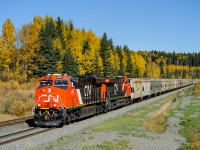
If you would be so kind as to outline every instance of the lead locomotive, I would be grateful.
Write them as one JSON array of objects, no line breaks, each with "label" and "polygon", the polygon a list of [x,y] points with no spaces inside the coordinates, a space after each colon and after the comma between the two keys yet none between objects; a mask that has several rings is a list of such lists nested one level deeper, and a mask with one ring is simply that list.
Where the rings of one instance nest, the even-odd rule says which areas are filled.
[{"label": "lead locomotive", "polygon": [[49,74],[40,78],[40,84],[35,93],[34,120],[35,124],[41,126],[58,126],[84,117],[93,115],[117,108],[132,103],[131,94],[131,86],[128,78],[124,77],[78,77],[74,78],[70,76],[58,74]]}]

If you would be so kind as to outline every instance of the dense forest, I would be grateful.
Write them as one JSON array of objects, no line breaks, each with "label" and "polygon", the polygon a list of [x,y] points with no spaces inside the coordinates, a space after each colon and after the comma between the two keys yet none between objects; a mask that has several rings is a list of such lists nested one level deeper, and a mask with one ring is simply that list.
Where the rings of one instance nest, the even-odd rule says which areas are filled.
[{"label": "dense forest", "polygon": [[65,73],[71,75],[83,75],[116,76],[118,75],[132,77],[155,78],[200,78],[200,53],[177,53],[174,51],[173,53],[163,52],[153,50],[149,52],[140,50],[136,52],[129,49],[127,45],[114,45],[112,38],[109,38],[106,33],[102,33],[102,37],[97,37],[92,30],[86,31],[83,29],[75,28],[71,20],[64,22],[59,16],[56,20],[47,15],[44,19],[38,16],[33,18],[33,22],[23,25],[20,29],[16,30],[11,20],[7,19],[2,26],[2,33],[0,36],[0,81],[8,81],[12,79],[16,80],[20,83],[23,83],[32,78],[38,77],[50,73]]}]

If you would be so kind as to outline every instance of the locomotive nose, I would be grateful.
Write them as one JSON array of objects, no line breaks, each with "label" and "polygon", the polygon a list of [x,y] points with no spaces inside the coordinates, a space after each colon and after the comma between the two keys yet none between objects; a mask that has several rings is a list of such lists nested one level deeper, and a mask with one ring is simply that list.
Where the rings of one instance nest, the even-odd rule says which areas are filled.
[{"label": "locomotive nose", "polygon": [[38,97],[37,95],[38,102],[42,105],[39,107],[57,107],[57,103],[59,102],[60,96],[59,92],[55,89],[52,87],[45,87],[41,89],[40,90],[38,93]]},{"label": "locomotive nose", "polygon": [[44,121],[49,121],[50,119],[50,117],[48,113],[45,113],[44,116]]}]

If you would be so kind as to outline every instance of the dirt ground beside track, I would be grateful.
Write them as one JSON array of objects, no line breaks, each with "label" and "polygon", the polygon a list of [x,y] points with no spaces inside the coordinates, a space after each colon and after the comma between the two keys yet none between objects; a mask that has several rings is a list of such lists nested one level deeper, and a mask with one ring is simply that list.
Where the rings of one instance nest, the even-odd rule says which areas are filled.
[{"label": "dirt ground beside track", "polygon": [[[178,132],[180,128],[179,124],[180,120],[179,118],[181,117],[183,113],[182,110],[176,110],[175,115],[174,117],[169,118],[166,124],[167,128],[166,132],[160,133],[156,133],[148,132],[147,136],[142,137],[131,135],[122,135],[116,132],[93,132],[93,131],[89,129],[83,132],[78,133],[72,137],[66,146],[66,149],[76,150],[78,149],[82,150],[85,147],[89,145],[93,145],[102,144],[103,142],[107,142],[120,141],[124,140],[129,142],[128,147],[127,149],[144,150],[172,150],[176,150],[181,144],[186,142],[186,140],[181,136],[180,136]],[[186,96],[181,102],[181,103],[180,107],[183,108],[190,103],[191,96]],[[173,106],[174,108],[178,103],[179,102],[175,102]]]}]

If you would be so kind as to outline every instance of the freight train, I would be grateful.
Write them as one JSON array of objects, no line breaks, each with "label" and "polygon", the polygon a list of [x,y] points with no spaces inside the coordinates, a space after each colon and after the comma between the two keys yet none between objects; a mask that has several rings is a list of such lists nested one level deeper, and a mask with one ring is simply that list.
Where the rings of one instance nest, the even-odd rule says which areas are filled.
[{"label": "freight train", "polygon": [[193,80],[179,79],[149,79],[120,77],[96,77],[98,76],[85,77],[81,76],[77,77],[72,77],[65,74],[49,74],[40,78],[40,86],[36,89],[35,94],[34,119],[35,124],[39,126],[59,126],[63,124],[68,123],[75,121],[75,120],[105,112],[121,107],[131,104],[136,101],[140,101],[144,99],[174,90],[193,84]]}]

